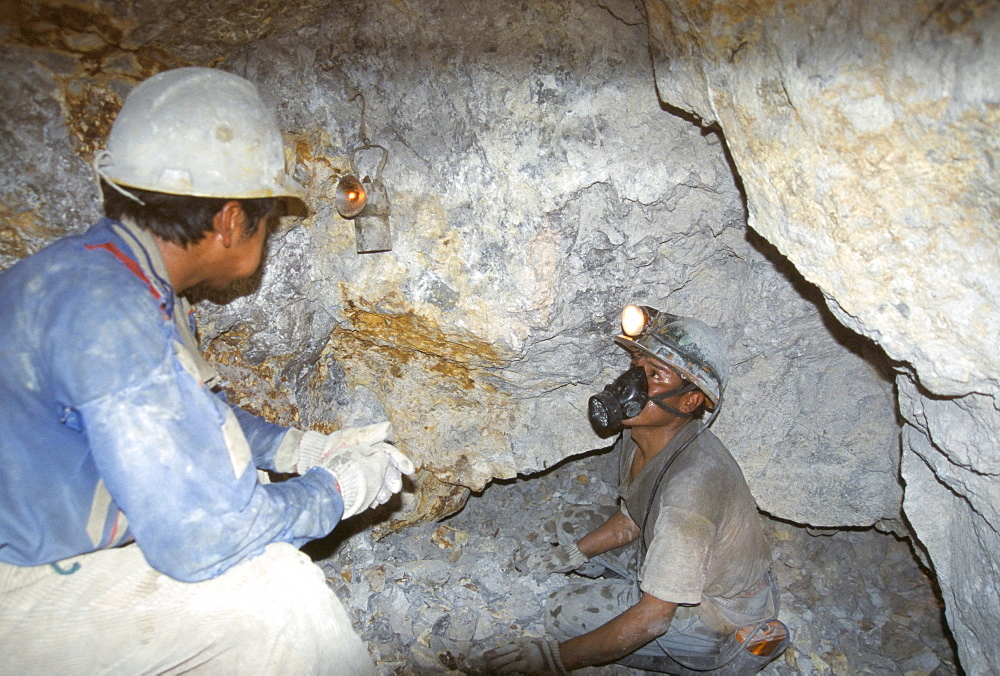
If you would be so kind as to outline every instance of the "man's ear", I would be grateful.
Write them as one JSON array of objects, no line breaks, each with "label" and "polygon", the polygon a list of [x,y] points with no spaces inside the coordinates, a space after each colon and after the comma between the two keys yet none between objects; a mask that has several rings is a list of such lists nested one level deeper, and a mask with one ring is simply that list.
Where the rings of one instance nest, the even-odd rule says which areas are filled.
[{"label": "man's ear", "polygon": [[691,413],[698,409],[705,401],[705,396],[703,392],[699,390],[695,390],[686,393],[680,403],[679,410],[685,413]]},{"label": "man's ear", "polygon": [[244,234],[246,223],[246,217],[239,202],[235,200],[226,201],[213,218],[213,231],[225,248],[229,248],[233,242]]}]

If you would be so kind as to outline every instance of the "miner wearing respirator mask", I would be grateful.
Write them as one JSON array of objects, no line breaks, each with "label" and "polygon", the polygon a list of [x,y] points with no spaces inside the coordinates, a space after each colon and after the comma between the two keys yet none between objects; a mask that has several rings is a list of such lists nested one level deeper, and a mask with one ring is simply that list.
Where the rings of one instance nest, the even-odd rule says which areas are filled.
[{"label": "miner wearing respirator mask", "polygon": [[[218,290],[253,274],[260,264],[279,197],[301,197],[305,191],[286,172],[282,140],[275,116],[248,80],[213,68],[178,68],[151,77],[131,90],[94,165],[102,180],[106,217],[82,234],[64,238],[0,273],[0,528],[0,653],[9,672],[94,673],[376,673],[371,658],[321,571],[298,547],[331,531],[339,521],[389,500],[414,467],[391,443],[389,422],[323,434],[273,424],[226,401],[217,372],[199,353],[193,313],[182,295],[201,284]],[[298,476],[271,484],[257,469]]]},{"label": "miner wearing respirator mask", "polygon": [[623,333],[614,340],[631,354],[631,367],[589,402],[589,416],[597,431],[608,433],[624,429],[615,447],[619,462],[620,506],[573,506],[564,511],[556,527],[558,546],[546,545],[517,561],[517,569],[532,574],[574,573],[590,580],[575,582],[553,593],[544,612],[547,636],[521,639],[485,654],[490,670],[500,673],[561,673],[585,666],[613,663],[665,673],[754,673],[778,656],[788,644],[787,629],[777,618],[779,596],[771,571],[771,549],[763,533],[755,501],[734,458],[708,428],[719,411],[728,374],[726,352],[718,334],[702,322],[638,306],[628,306],[622,316]]}]

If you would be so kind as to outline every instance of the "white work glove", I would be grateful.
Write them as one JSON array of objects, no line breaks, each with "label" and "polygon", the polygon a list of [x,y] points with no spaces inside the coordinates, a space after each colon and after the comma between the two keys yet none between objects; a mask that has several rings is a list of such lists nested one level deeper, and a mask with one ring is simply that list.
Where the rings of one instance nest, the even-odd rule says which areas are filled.
[{"label": "white work glove", "polygon": [[411,460],[392,445],[383,443],[376,446],[382,447],[388,457],[388,465],[383,476],[381,488],[376,495],[374,504],[379,505],[389,501],[393,495],[401,491],[402,487],[402,475],[411,475],[415,472],[415,468]]},{"label": "white work glove", "polygon": [[484,655],[490,673],[507,674],[553,674],[560,676],[567,674],[560,655],[558,642],[549,636],[538,638],[525,637],[490,651]]},{"label": "white work glove", "polygon": [[304,432],[298,443],[298,457],[293,471],[302,475],[314,466],[323,465],[338,451],[351,446],[369,446],[392,439],[393,434],[390,421],[386,421],[367,426],[347,428],[327,434],[311,431]]},{"label": "white work glove", "polygon": [[585,556],[579,549],[576,543],[568,545],[562,545],[554,547],[547,545],[533,551],[515,563],[515,568],[521,573],[545,576],[555,573],[568,573],[578,568],[589,561],[589,557]]},{"label": "white work glove", "polygon": [[343,518],[347,518],[376,505],[383,504],[402,488],[401,474],[412,474],[415,470],[410,460],[391,445],[380,442],[367,446],[350,446],[339,449],[318,466],[329,471],[337,481],[344,503]]}]

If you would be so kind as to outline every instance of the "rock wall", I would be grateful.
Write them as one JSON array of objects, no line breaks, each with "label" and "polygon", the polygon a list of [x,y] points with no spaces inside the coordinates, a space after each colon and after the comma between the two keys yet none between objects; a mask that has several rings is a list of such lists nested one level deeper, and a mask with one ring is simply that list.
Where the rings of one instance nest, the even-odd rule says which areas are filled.
[{"label": "rock wall", "polygon": [[[229,378],[234,398],[275,421],[327,429],[390,417],[402,445],[423,469],[395,524],[448,514],[491,479],[544,469],[571,455],[611,443],[594,435],[585,417],[586,400],[625,366],[625,356],[611,342],[623,304],[640,301],[718,325],[733,349],[734,370],[718,432],[740,458],[763,509],[779,517],[819,526],[884,524],[899,529],[898,436],[886,371],[859,340],[830,321],[816,292],[775,249],[745,228],[745,204],[720,138],[662,109],[655,92],[642,7],[628,1],[609,3],[548,2],[494,7],[417,1],[269,4],[202,7],[197,3],[40,4],[5,27],[6,105],[3,165],[5,265],[60,233],[81,229],[97,212],[87,164],[128,88],[152,72],[184,64],[217,64],[251,78],[279,111],[296,174],[309,189],[307,217],[287,219],[287,228],[272,240],[267,268],[228,304],[203,303],[202,334],[206,348]],[[358,255],[352,225],[335,214],[331,197],[363,135],[390,151],[383,175],[392,205],[393,250],[387,253]],[[377,159],[361,153],[358,170],[373,173]]]},{"label": "rock wall", "polygon": [[[991,154],[968,155],[960,184],[971,186],[954,202],[934,192],[934,160],[920,164],[911,183],[902,171],[922,157],[909,143],[859,142],[855,146],[828,133],[801,147],[799,137],[781,134],[822,130],[822,121],[782,108],[782,77],[804,68],[788,56],[787,71],[767,59],[787,26],[793,35],[822,38],[836,12],[784,14],[778,4],[741,15],[720,2],[714,15],[673,2],[466,3],[457,0],[201,2],[187,0],[42,1],[0,15],[0,266],[6,266],[63,233],[79,231],[99,213],[88,163],[131,85],[152,73],[181,64],[216,65],[248,77],[277,108],[296,176],[308,187],[308,214],[289,217],[271,242],[267,267],[233,298],[206,299],[201,310],[203,344],[229,380],[233,397],[271,420],[332,430],[389,416],[402,446],[422,470],[389,528],[455,512],[469,492],[494,479],[539,471],[572,455],[611,443],[593,433],[585,417],[586,399],[622,370],[627,360],[611,342],[622,306],[631,301],[696,316],[720,328],[732,350],[733,374],[716,430],[742,463],[761,508],[779,518],[814,526],[879,526],[903,532],[898,423],[892,371],[881,350],[910,367],[900,376],[908,449],[918,448],[928,463],[909,452],[901,471],[912,496],[915,483],[929,486],[907,512],[938,567],[949,531],[935,538],[920,515],[951,508],[952,493],[931,487],[947,467],[974,506],[962,512],[972,524],[987,503],[988,477],[973,485],[985,464],[966,469],[947,460],[961,444],[938,431],[947,411],[968,411],[967,420],[987,420],[993,390],[986,390],[978,356],[997,315],[979,312],[982,334],[971,323],[951,334],[945,309],[967,298],[947,294],[962,286],[942,281],[929,291],[920,257],[936,240],[953,265],[963,250],[958,245],[986,230],[968,265],[940,268],[966,280],[990,260],[985,221],[969,219],[969,227],[948,240],[944,221],[916,221],[918,214],[983,209],[970,191],[992,185],[970,168]],[[383,174],[391,199],[393,247],[390,253],[356,254],[353,225],[338,216],[331,201],[337,181],[365,136],[390,152]],[[894,141],[886,114],[868,91],[878,81],[846,67],[809,82],[837,85],[845,101],[858,96],[853,118]],[[939,373],[917,358],[944,355],[939,343],[876,324],[876,318],[907,312],[921,325],[970,341],[963,358]],[[966,581],[988,556],[989,523],[979,523],[984,548],[954,549],[949,584]],[[909,271],[911,293],[888,304],[893,272]],[[855,179],[856,169],[884,147],[896,173],[876,167]],[[882,209],[878,229],[852,220],[857,206]],[[742,107],[743,89],[777,107],[751,115]],[[843,59],[864,57],[867,33],[843,48]],[[961,377],[977,384],[955,403],[927,393],[962,395]],[[884,196],[877,182],[889,176],[902,176]],[[715,120],[725,136],[691,123]],[[907,213],[911,188],[925,200]],[[375,171],[371,157],[359,157],[363,173]],[[815,56],[814,70],[838,63]],[[972,73],[961,81],[978,97]],[[996,289],[969,285],[984,297]]]},{"label": "rock wall", "polygon": [[964,667],[970,674],[1000,670],[998,527],[1000,457],[996,440],[1000,434],[1000,354],[997,350],[1000,234],[996,226],[1000,193],[995,164],[1000,144],[996,130],[1000,115],[1000,6],[990,2],[703,2],[645,0],[660,99],[709,126],[721,128],[746,191],[750,225],[786,255],[804,277],[821,288],[829,308],[843,324],[877,342],[896,363],[899,410],[904,421],[902,469],[905,514],[935,566]]}]

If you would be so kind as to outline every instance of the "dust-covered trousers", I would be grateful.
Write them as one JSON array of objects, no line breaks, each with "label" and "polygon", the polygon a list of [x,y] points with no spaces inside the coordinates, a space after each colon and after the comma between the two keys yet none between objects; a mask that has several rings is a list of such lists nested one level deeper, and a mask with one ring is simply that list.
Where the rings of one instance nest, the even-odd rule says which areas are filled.
[{"label": "dust-covered trousers", "polygon": [[262,554],[239,563],[218,577],[195,583],[179,582],[150,568],[135,544],[73,557],[54,564],[29,567],[0,563],[0,651],[4,673],[120,673],[124,674],[200,672],[218,674],[312,674],[316,673],[375,674],[367,649],[353,629],[343,606],[326,584],[322,571],[304,554],[285,542],[269,545]]},{"label": "dust-covered trousers", "polygon": [[[593,558],[575,572],[596,579],[574,582],[552,593],[546,607],[545,624],[547,633],[561,642],[594,630],[618,616],[639,602],[643,592],[638,587],[634,546],[626,546]],[[663,658],[701,658],[717,654],[735,629],[725,628],[742,626],[777,615],[779,602],[776,586],[764,580],[755,594],[741,598],[717,600],[713,609],[690,606],[678,606],[667,632],[619,661],[621,664],[654,670],[657,661]],[[574,543],[606,521],[619,508],[612,506],[588,506],[571,506],[562,513],[556,527],[557,539],[563,545]],[[706,616],[718,620],[706,622]]]}]

